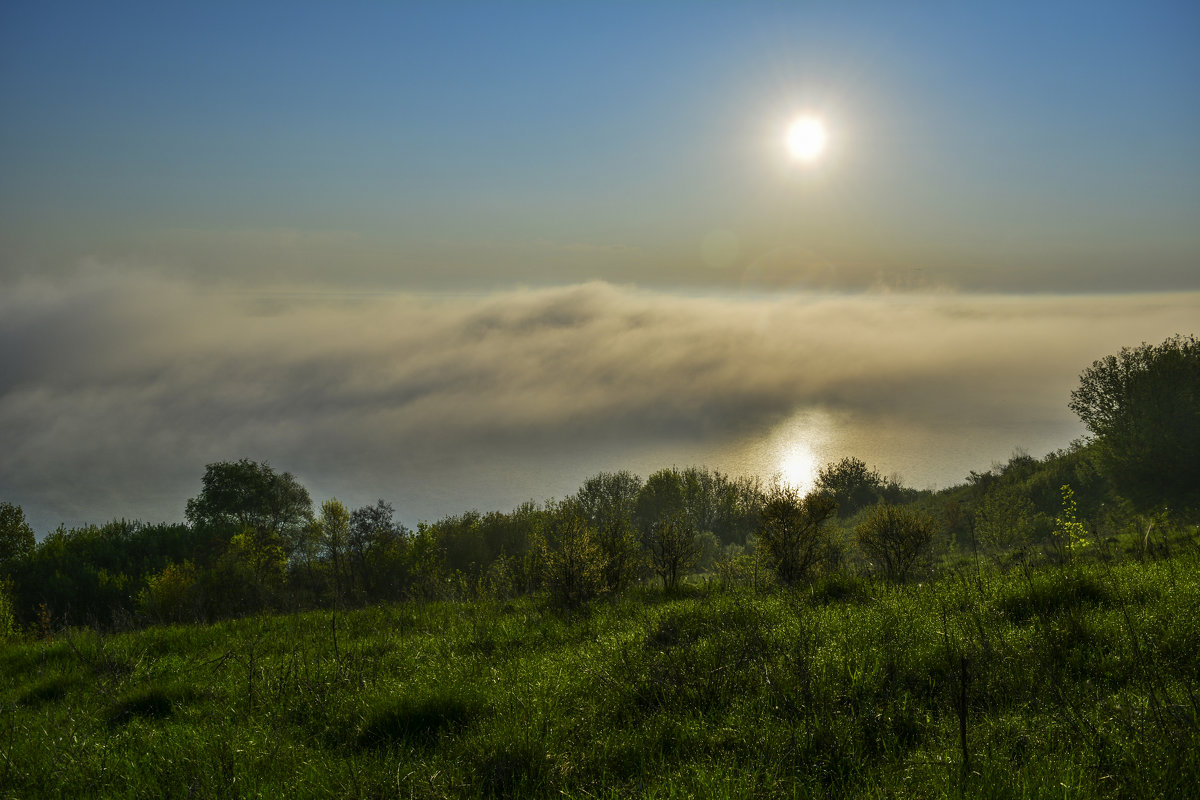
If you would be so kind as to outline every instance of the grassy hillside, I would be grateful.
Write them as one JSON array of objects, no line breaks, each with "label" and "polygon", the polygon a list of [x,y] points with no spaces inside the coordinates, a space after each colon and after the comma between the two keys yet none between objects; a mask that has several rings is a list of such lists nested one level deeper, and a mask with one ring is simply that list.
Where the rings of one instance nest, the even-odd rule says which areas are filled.
[{"label": "grassy hillside", "polygon": [[570,612],[548,610],[530,597],[510,602],[410,603],[344,612],[321,611],[107,635],[82,630],[46,641],[7,644],[0,651],[0,792],[7,797],[119,797],[808,796],[1185,797],[1200,783],[1200,559],[1188,554],[1153,563],[1089,564],[950,574],[931,584],[892,586],[850,577],[828,577],[799,592],[761,595],[690,588],[678,597],[635,591]]}]

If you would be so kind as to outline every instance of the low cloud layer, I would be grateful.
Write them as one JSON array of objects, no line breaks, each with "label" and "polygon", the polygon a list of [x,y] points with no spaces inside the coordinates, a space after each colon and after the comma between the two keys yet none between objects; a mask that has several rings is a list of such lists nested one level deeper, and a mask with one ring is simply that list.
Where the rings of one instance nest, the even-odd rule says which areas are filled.
[{"label": "low cloud layer", "polygon": [[249,457],[295,472],[316,495],[336,493],[360,503],[386,496],[409,518],[556,494],[628,451],[664,453],[716,453],[768,431],[797,412],[823,408],[863,428],[1047,430],[1078,430],[1065,402],[1083,367],[1120,347],[1190,331],[1200,299],[1198,294],[1061,297],[916,294],[684,296],[596,283],[480,295],[250,293],[199,286],[134,271],[90,267],[67,281],[21,280],[0,288],[0,498],[20,503],[39,528],[118,516],[177,520],[208,462]]}]

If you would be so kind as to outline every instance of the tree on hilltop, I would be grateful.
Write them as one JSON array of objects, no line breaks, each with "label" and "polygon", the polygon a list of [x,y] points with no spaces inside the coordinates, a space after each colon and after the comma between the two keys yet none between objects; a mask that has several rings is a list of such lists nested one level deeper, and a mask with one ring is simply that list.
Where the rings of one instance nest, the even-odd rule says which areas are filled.
[{"label": "tree on hilltop", "polygon": [[1097,360],[1080,375],[1080,386],[1072,392],[1069,407],[1077,413],[1097,441],[1101,465],[1120,492],[1142,511],[1164,506],[1193,511],[1200,509],[1200,342],[1193,336],[1175,336],[1158,345],[1146,344]]},{"label": "tree on hilltop", "polygon": [[236,462],[220,462],[207,465],[200,494],[187,502],[185,517],[194,526],[234,527],[240,532],[249,529],[262,538],[281,536],[286,539],[306,525],[312,517],[312,502],[307,491],[291,473],[276,473],[268,464],[242,459]]}]

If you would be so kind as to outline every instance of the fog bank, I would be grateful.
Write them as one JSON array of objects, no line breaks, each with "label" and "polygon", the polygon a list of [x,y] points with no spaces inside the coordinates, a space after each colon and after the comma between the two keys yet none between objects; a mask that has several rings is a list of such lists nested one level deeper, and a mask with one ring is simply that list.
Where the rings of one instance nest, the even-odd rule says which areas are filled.
[{"label": "fog bank", "polygon": [[[571,492],[587,474],[624,465],[638,470],[699,460],[727,470],[769,473],[778,468],[763,443],[801,415],[836,421],[856,451],[880,442],[880,451],[853,453],[920,486],[958,481],[975,436],[980,442],[978,469],[990,465],[998,436],[1027,447],[1064,445],[1081,430],[1065,404],[1082,368],[1119,347],[1193,331],[1200,294],[1057,296],[873,293],[852,294],[683,295],[595,283],[470,295],[289,293],[222,290],[139,271],[91,265],[68,280],[18,279],[0,288],[0,498],[21,504],[38,529],[123,516],[148,520],[179,519],[208,462],[248,457],[294,472],[317,498],[335,494],[353,504],[388,498],[406,521]],[[962,451],[948,471],[930,442],[945,442],[949,430]]]}]

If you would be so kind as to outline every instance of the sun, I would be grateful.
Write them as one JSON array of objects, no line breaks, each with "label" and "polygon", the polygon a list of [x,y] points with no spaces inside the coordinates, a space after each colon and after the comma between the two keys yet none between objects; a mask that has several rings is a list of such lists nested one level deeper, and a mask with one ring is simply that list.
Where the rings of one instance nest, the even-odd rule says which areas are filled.
[{"label": "sun", "polygon": [[811,163],[817,161],[822,155],[826,149],[828,138],[825,122],[819,117],[807,114],[796,117],[789,126],[786,139],[788,151],[794,160],[805,163]]}]

